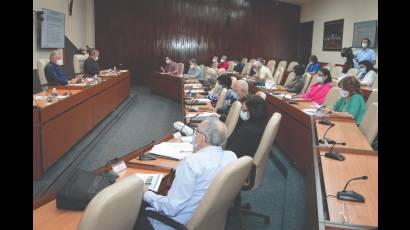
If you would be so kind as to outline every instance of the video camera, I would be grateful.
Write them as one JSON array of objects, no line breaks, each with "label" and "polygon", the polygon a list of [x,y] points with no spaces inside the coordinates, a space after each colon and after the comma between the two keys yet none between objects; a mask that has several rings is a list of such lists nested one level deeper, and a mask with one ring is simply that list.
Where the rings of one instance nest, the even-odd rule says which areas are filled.
[{"label": "video camera", "polygon": [[354,55],[352,49],[352,47],[346,47],[341,50],[341,56],[346,58],[346,62],[345,63],[342,71],[343,73],[347,73],[347,72],[350,68],[354,68],[354,61],[353,63]]}]

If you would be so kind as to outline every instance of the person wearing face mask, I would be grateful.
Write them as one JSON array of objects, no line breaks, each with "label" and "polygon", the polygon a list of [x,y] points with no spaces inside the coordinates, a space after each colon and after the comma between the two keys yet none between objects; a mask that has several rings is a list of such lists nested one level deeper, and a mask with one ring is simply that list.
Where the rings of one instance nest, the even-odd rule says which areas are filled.
[{"label": "person wearing face mask", "polygon": [[226,70],[228,69],[229,65],[229,64],[227,60],[227,55],[222,55],[220,62],[217,66],[218,69],[222,68]]},{"label": "person wearing face mask", "polygon": [[[153,192],[144,187],[143,204],[142,211],[146,208],[162,213],[167,216],[184,225],[188,225],[193,215],[198,207],[214,178],[223,168],[237,160],[235,153],[228,150],[223,150],[222,146],[225,144],[227,137],[227,128],[225,124],[213,117],[209,117],[198,125],[197,129],[194,136],[195,143],[194,154],[191,154],[182,160],[177,166],[172,184],[166,196],[160,195]],[[159,221],[145,216],[141,210],[134,226],[140,229],[174,229]]]},{"label": "person wearing face mask", "polygon": [[305,72],[311,74],[311,75],[315,75],[320,69],[320,63],[318,61],[317,56],[313,55],[309,57],[309,63],[307,67]]},{"label": "person wearing face mask", "polygon": [[284,88],[290,93],[300,93],[303,88],[305,83],[305,79],[304,74],[305,69],[303,65],[297,64],[299,65],[295,65],[293,69],[295,74],[294,78],[292,79],[284,85]]},{"label": "person wearing face mask", "polygon": [[99,56],[99,51],[96,49],[92,49],[90,53],[90,55],[84,62],[84,73],[88,76],[90,76],[99,75],[100,71],[100,70],[97,60],[98,62]]},{"label": "person wearing face mask", "polygon": [[220,121],[225,121],[228,114],[231,106],[235,101],[245,97],[250,94],[249,93],[248,84],[245,80],[237,80],[233,85],[231,90],[228,90],[224,105],[219,109],[216,112],[221,115],[220,116]]},{"label": "person wearing face mask", "polygon": [[240,62],[239,63],[239,59],[235,59],[234,61],[235,65],[233,70],[235,71],[233,72],[241,73],[245,65],[244,63]]},{"label": "person wearing face mask", "polygon": [[189,59],[190,67],[187,74],[195,76],[201,83],[205,82],[205,78],[203,70],[199,67],[196,59],[194,58]]},{"label": "person wearing face mask", "polygon": [[357,50],[354,52],[355,68],[358,69],[360,68],[360,64],[359,63],[364,60],[368,60],[370,62],[374,65],[376,64],[376,55],[374,50],[369,48],[370,46],[370,39],[368,38],[364,38],[363,37],[361,47],[362,45],[362,49]]},{"label": "person wearing face mask", "polygon": [[325,68],[323,68],[323,69],[319,71],[315,78],[316,83],[315,83],[308,89],[306,93],[299,96],[296,96],[302,98],[306,100],[310,100],[315,102],[320,105],[323,104],[324,101],[329,91],[332,87],[332,78],[329,70]]},{"label": "person wearing face mask", "polygon": [[175,62],[172,61],[171,58],[167,57],[165,59],[165,63],[166,63],[165,67],[161,66],[161,71],[164,73],[177,74],[178,70]]},{"label": "person wearing face mask", "polygon": [[231,136],[228,139],[226,149],[234,152],[237,156],[239,158],[246,155],[253,157],[259,144],[263,134],[265,128],[267,123],[267,116],[266,103],[260,96],[256,95],[249,95],[241,100],[242,104],[240,115],[240,120]]},{"label": "person wearing face mask", "polygon": [[215,55],[212,59],[212,61],[210,67],[216,69],[217,69],[219,63],[218,62],[218,57],[216,56]]},{"label": "person wearing face mask", "polygon": [[60,84],[61,85],[74,84],[78,82],[82,77],[82,75],[79,75],[74,78],[70,80],[68,74],[67,74],[62,70],[61,65],[61,57],[55,52],[51,52],[50,57],[49,55],[50,62],[46,65],[44,70],[47,80],[50,85]]},{"label": "person wearing face mask", "polygon": [[341,89],[341,97],[337,101],[333,107],[333,109],[336,113],[337,116],[337,112],[345,113],[349,113],[354,119],[357,125],[359,125],[363,118],[363,117],[367,110],[367,105],[360,91],[360,83],[356,77],[352,76],[347,76],[339,81],[338,85]]},{"label": "person wearing face mask", "polygon": [[361,85],[371,87],[376,79],[377,77],[377,71],[374,67],[372,63],[367,60],[363,60],[365,61],[360,62],[360,72],[357,77],[360,82]]}]

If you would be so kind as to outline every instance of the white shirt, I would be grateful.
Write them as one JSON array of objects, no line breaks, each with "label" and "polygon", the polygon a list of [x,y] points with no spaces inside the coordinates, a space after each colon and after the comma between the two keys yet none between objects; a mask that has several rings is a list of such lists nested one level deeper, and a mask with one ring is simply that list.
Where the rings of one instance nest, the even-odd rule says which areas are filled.
[{"label": "white shirt", "polygon": [[[237,159],[236,155],[231,151],[223,151],[221,146],[208,146],[187,157],[179,164],[176,170],[175,178],[169,191],[168,192],[167,196],[158,195],[150,191],[146,192],[143,198],[152,208],[151,210],[164,214],[180,223],[187,225],[202,199],[213,179],[220,170],[228,164]],[[148,218],[155,230],[163,230],[174,229],[159,221],[149,218]]]},{"label": "white shirt", "polygon": [[256,76],[262,79],[268,80],[272,80],[273,79],[271,71],[265,66],[262,66],[258,72],[257,70]]},{"label": "white shirt", "polygon": [[[366,85],[370,87],[372,86],[377,76],[377,73],[375,71],[371,70],[368,72],[367,72],[362,80],[360,80],[361,83]],[[359,77],[364,73],[360,73],[357,77],[357,78],[361,78]]]}]

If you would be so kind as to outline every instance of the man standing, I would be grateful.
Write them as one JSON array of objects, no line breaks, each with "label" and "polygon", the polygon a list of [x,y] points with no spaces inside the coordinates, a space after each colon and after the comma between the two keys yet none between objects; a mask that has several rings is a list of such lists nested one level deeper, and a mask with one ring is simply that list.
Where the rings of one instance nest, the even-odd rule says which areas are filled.
[{"label": "man standing", "polygon": [[58,84],[62,85],[73,84],[77,83],[82,77],[83,76],[78,76],[70,80],[69,81],[69,76],[65,73],[63,71],[58,63],[61,61],[61,58],[55,51],[51,52],[50,57],[49,56],[50,61],[46,66],[44,70],[45,74],[46,77],[49,84]]},{"label": "man standing", "polygon": [[99,51],[96,49],[92,49],[90,53],[90,55],[84,62],[84,73],[88,76],[100,75],[99,74],[100,70],[97,60],[98,62],[99,56]]},{"label": "man standing", "polygon": [[369,61],[374,65],[376,64],[376,55],[374,50],[369,48],[370,44],[370,39],[368,38],[363,38],[362,41],[362,49],[356,50],[354,53],[355,67],[356,69],[360,69],[360,67],[359,63],[364,60],[368,60]]}]

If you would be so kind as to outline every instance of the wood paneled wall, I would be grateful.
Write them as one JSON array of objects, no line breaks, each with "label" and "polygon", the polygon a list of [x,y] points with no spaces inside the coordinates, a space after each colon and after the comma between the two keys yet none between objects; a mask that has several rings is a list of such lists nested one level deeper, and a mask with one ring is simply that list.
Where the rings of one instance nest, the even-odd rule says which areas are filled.
[{"label": "wood paneled wall", "polygon": [[297,30],[300,14],[300,6],[274,2],[270,0],[115,0],[95,0],[95,28],[96,46],[100,51],[100,61],[103,68],[111,68],[120,64],[130,69],[133,74],[133,83],[144,83],[150,71],[158,69],[164,61],[165,56],[169,56],[177,62],[185,62],[185,71],[188,67],[188,59],[195,56],[201,64],[208,64],[214,55],[220,56],[225,53],[229,57],[246,57],[250,58],[261,57],[271,59],[292,61],[296,59],[297,49]]}]

